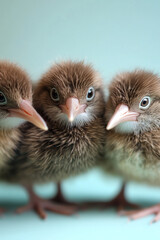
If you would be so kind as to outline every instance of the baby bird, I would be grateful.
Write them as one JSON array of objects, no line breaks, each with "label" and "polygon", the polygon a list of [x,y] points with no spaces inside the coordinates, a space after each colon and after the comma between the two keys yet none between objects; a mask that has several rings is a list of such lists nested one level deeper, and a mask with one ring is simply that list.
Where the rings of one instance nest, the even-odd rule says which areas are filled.
[{"label": "baby bird", "polygon": [[41,131],[29,123],[27,123],[20,128],[23,133],[21,145],[15,158],[11,159],[8,164],[8,168],[2,178],[8,181],[20,183],[26,186],[30,195],[30,203],[26,206],[18,210],[18,212],[34,209],[42,218],[46,218],[45,209],[64,214],[69,214],[73,212],[68,206],[60,205],[53,201],[41,199],[34,194],[31,185],[37,183],[42,183],[50,181],[58,182],[66,178],[79,174],[96,165],[96,163],[100,158],[104,148],[106,131],[105,127],[104,114],[105,106],[102,81],[99,75],[90,65],[86,65],[82,62],[77,62],[67,61],[52,66],[42,77],[36,86],[33,98],[34,107],[45,120],[49,129],[46,131]]},{"label": "baby bird", "polygon": [[[103,163],[103,168],[112,173],[123,177],[125,181],[134,180],[140,182],[142,182],[156,186],[160,186],[160,140],[160,119],[159,115],[160,109],[160,78],[155,74],[141,70],[135,70],[137,71],[123,73],[115,77],[113,81],[110,85],[109,91],[110,93],[106,108],[107,130],[109,130],[107,136],[106,147],[105,160]],[[160,203],[154,206],[146,209],[125,212],[124,214],[129,215],[131,219],[137,219],[152,214],[156,215],[152,222],[157,222],[160,218]]]},{"label": "baby bird", "polygon": [[26,120],[31,122],[42,129],[47,130],[47,127],[44,121],[40,116],[34,109],[31,104],[32,104],[32,88],[31,83],[29,77],[21,68],[14,64],[4,61],[0,61],[0,173],[5,166],[8,159],[12,158],[20,137],[20,132],[17,127]]},{"label": "baby bird", "polygon": [[6,130],[13,130],[13,128],[18,126],[26,120],[30,122],[44,130],[48,129],[46,124],[40,115],[36,111],[32,106],[32,87],[31,82],[27,73],[15,64],[3,61],[0,61],[0,131],[5,129]]}]

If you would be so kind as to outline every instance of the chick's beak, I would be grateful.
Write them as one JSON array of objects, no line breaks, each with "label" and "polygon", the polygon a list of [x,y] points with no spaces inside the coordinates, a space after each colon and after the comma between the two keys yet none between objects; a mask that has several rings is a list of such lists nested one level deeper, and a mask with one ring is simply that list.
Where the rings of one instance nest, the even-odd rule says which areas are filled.
[{"label": "chick's beak", "polygon": [[138,118],[139,114],[140,113],[134,112],[129,111],[129,109],[127,105],[121,104],[119,105],[118,105],[113,115],[108,123],[107,127],[105,128],[108,130],[112,129],[113,128],[119,124],[123,122],[132,121],[137,121],[137,116]]},{"label": "chick's beak", "polygon": [[45,122],[42,118],[36,111],[32,106],[30,102],[27,100],[21,100],[20,105],[19,103],[19,108],[17,109],[9,109],[10,115],[8,116],[12,117],[16,117],[24,119],[27,121],[31,122],[32,123],[36,126],[44,130],[48,130],[48,128]]},{"label": "chick's beak", "polygon": [[63,112],[67,115],[70,122],[72,122],[75,118],[75,117],[81,113],[84,113],[85,111],[86,105],[84,104],[80,104],[78,99],[73,97],[69,97],[71,98],[68,98],[65,105],[60,105],[61,108]]}]

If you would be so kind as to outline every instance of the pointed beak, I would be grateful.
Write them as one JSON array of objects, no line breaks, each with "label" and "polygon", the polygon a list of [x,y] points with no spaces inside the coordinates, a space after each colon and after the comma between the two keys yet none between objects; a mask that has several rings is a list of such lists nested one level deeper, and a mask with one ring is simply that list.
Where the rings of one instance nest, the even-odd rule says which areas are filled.
[{"label": "pointed beak", "polygon": [[118,105],[113,115],[108,123],[107,127],[105,128],[108,130],[112,129],[113,128],[119,124],[123,122],[130,121],[137,121],[137,116],[138,118],[139,114],[140,113],[134,112],[129,111],[129,109],[127,105],[121,104],[119,105]]},{"label": "pointed beak", "polygon": [[42,118],[36,111],[32,106],[30,102],[27,100],[21,100],[20,104],[19,105],[19,109],[9,109],[10,115],[8,116],[12,117],[16,117],[20,118],[25,119],[25,120],[30,122],[36,126],[44,130],[48,130],[48,128],[45,122]]},{"label": "pointed beak", "polygon": [[86,105],[84,104],[80,104],[78,99],[73,97],[69,97],[71,98],[68,98],[65,105],[60,105],[61,108],[64,114],[65,113],[67,115],[70,122],[73,122],[77,115],[78,115],[85,112]]}]

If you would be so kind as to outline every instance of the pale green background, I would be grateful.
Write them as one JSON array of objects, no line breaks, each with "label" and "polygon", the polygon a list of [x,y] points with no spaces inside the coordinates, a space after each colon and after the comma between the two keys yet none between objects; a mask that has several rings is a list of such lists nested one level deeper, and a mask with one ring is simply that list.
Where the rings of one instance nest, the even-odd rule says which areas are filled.
[{"label": "pale green background", "polygon": [[[110,80],[112,76],[120,71],[140,67],[160,73],[160,1],[150,0],[121,0],[51,0],[0,0],[0,59],[8,59],[18,63],[26,69],[34,80],[38,79],[41,74],[50,66],[52,62],[67,59],[85,60],[92,63],[96,69],[100,71],[106,82]],[[159,236],[160,223],[149,225],[151,216],[144,219],[129,223],[127,218],[117,216],[115,212],[111,210],[107,211],[92,211],[84,212],[72,217],[65,217],[54,214],[48,214],[48,219],[45,221],[40,220],[34,213],[28,213],[18,216],[12,213],[16,206],[24,204],[28,199],[25,193],[19,186],[15,187],[2,184],[0,191],[1,201],[4,206],[9,207],[10,211],[0,219],[0,239],[5,240],[23,240],[27,239],[42,240],[48,240],[53,239],[57,240],[102,239],[134,239],[138,238],[149,239],[157,239]],[[72,199],[95,198],[95,197],[103,199],[112,197],[120,185],[120,181],[103,175],[98,170],[94,170],[86,174],[69,180],[64,183],[64,189],[68,197]],[[128,185],[127,193],[130,199],[145,206],[160,201],[160,190],[132,183]],[[46,197],[52,195],[52,185],[36,189],[40,194]]]}]

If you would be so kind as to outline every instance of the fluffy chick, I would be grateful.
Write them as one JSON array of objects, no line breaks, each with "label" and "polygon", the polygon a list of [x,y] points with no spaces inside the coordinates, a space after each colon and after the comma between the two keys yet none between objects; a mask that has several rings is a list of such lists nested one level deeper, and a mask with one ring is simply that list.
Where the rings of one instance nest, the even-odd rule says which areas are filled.
[{"label": "fluffy chick", "polygon": [[17,127],[26,120],[31,122],[35,124],[43,129],[48,129],[45,123],[38,113],[34,109],[31,104],[32,104],[32,88],[31,84],[30,79],[26,72],[16,65],[15,64],[3,61],[0,61],[0,172],[2,172],[5,166],[8,159],[13,158],[15,152],[14,152],[19,141],[20,137],[20,132]]},{"label": "fluffy chick", "polygon": [[[107,135],[105,160],[103,163],[103,168],[112,173],[123,177],[125,181],[136,180],[134,181],[142,182],[156,186],[160,186],[160,180],[159,176],[160,172],[160,119],[159,115],[160,109],[160,78],[155,74],[141,70],[135,70],[137,71],[123,73],[115,77],[109,88],[110,95],[106,107],[106,114],[108,134]],[[156,216],[153,221],[158,221],[160,218],[160,206],[159,204],[150,208],[142,210],[136,210],[124,213],[129,215],[131,219],[136,219],[154,213]]]},{"label": "fluffy chick", "polygon": [[29,123],[25,124],[21,129],[23,133],[23,137],[19,151],[16,157],[10,161],[9,168],[3,177],[8,181],[16,182],[27,185],[29,190],[31,201],[27,206],[19,210],[19,212],[33,208],[43,218],[47,217],[44,210],[50,210],[56,212],[67,214],[69,213],[66,208],[48,200],[43,200],[35,196],[30,186],[35,183],[42,183],[50,181],[57,182],[69,177],[79,174],[96,165],[96,163],[100,158],[104,148],[106,131],[105,129],[104,114],[105,106],[102,81],[99,75],[90,65],[86,65],[82,62],[73,62],[69,61],[53,65],[42,77],[36,86],[33,98],[35,108],[45,120],[48,126],[49,130],[45,132],[38,129]]}]

